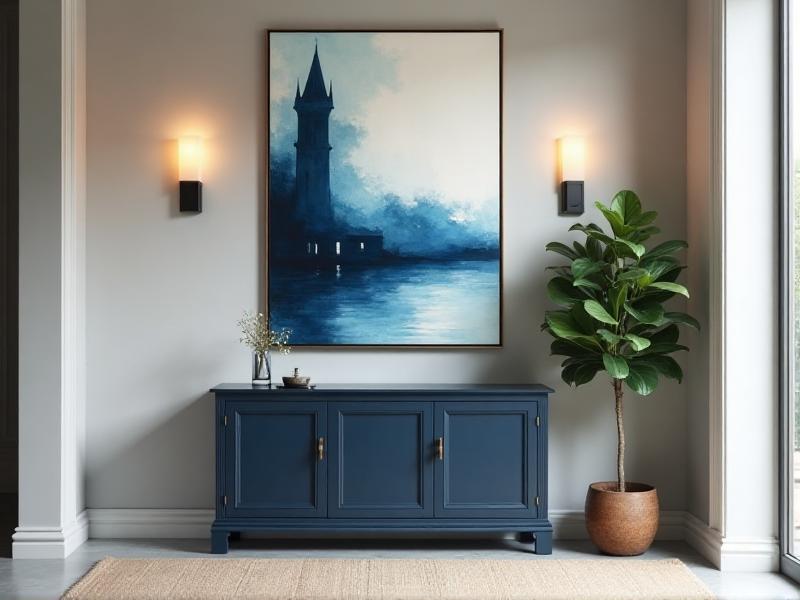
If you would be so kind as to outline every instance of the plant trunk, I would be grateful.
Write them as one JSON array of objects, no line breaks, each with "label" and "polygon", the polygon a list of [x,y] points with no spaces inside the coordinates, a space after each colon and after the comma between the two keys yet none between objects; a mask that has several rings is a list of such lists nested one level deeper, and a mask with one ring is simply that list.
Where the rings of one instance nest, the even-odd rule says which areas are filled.
[{"label": "plant trunk", "polygon": [[614,379],[613,383],[615,398],[616,417],[618,438],[617,457],[617,467],[618,489],[621,493],[626,491],[624,467],[625,439],[623,415],[623,391],[622,387],[623,381],[620,379]]}]

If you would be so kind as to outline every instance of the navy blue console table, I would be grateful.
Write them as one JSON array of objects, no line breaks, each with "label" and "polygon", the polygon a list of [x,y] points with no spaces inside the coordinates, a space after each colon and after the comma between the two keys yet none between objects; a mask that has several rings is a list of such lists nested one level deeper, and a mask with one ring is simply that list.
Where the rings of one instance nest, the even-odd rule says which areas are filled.
[{"label": "navy blue console table", "polygon": [[292,390],[225,383],[212,389],[216,396],[216,518],[211,529],[212,553],[227,553],[229,536],[243,532],[281,533],[368,532],[517,532],[521,541],[533,544],[537,554],[552,553],[552,530],[547,511],[547,413],[549,388],[539,385],[322,385],[312,390]]}]

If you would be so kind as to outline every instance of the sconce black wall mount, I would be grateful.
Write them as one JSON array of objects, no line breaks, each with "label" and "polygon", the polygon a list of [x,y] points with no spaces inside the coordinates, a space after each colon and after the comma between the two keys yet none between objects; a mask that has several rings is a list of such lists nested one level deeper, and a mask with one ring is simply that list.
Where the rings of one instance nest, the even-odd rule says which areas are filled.
[{"label": "sconce black wall mount", "polygon": [[580,215],[584,213],[584,181],[563,181],[561,185],[561,193],[559,214],[564,215]]},{"label": "sconce black wall mount", "polygon": [[180,212],[187,212],[202,213],[202,181],[179,181],[179,198]]}]

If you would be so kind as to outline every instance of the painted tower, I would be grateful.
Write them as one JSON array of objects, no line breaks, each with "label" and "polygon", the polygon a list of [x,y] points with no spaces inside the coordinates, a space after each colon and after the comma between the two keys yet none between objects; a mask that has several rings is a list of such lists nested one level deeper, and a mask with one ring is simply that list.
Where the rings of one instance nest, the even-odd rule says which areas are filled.
[{"label": "painted tower", "polygon": [[295,102],[293,107],[297,114],[298,124],[296,147],[296,205],[295,216],[304,223],[306,228],[313,231],[327,231],[333,227],[333,213],[330,192],[330,152],[332,148],[329,143],[329,116],[333,108],[332,85],[329,93],[326,88],[316,46],[315,52],[302,96],[298,80]]}]

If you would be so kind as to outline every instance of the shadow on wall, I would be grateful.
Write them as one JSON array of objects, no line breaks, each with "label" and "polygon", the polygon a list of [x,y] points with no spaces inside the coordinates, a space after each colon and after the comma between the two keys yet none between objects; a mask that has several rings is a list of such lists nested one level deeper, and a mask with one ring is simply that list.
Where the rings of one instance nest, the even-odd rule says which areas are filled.
[{"label": "shadow on wall", "polygon": [[[207,393],[180,403],[180,410],[156,422],[156,426],[139,437],[111,452],[91,458],[93,465],[87,471],[87,497],[91,499],[90,508],[209,508],[214,506],[214,407],[213,394]],[[114,500],[106,502],[105,498],[129,498],[130,505],[122,507]]]}]

